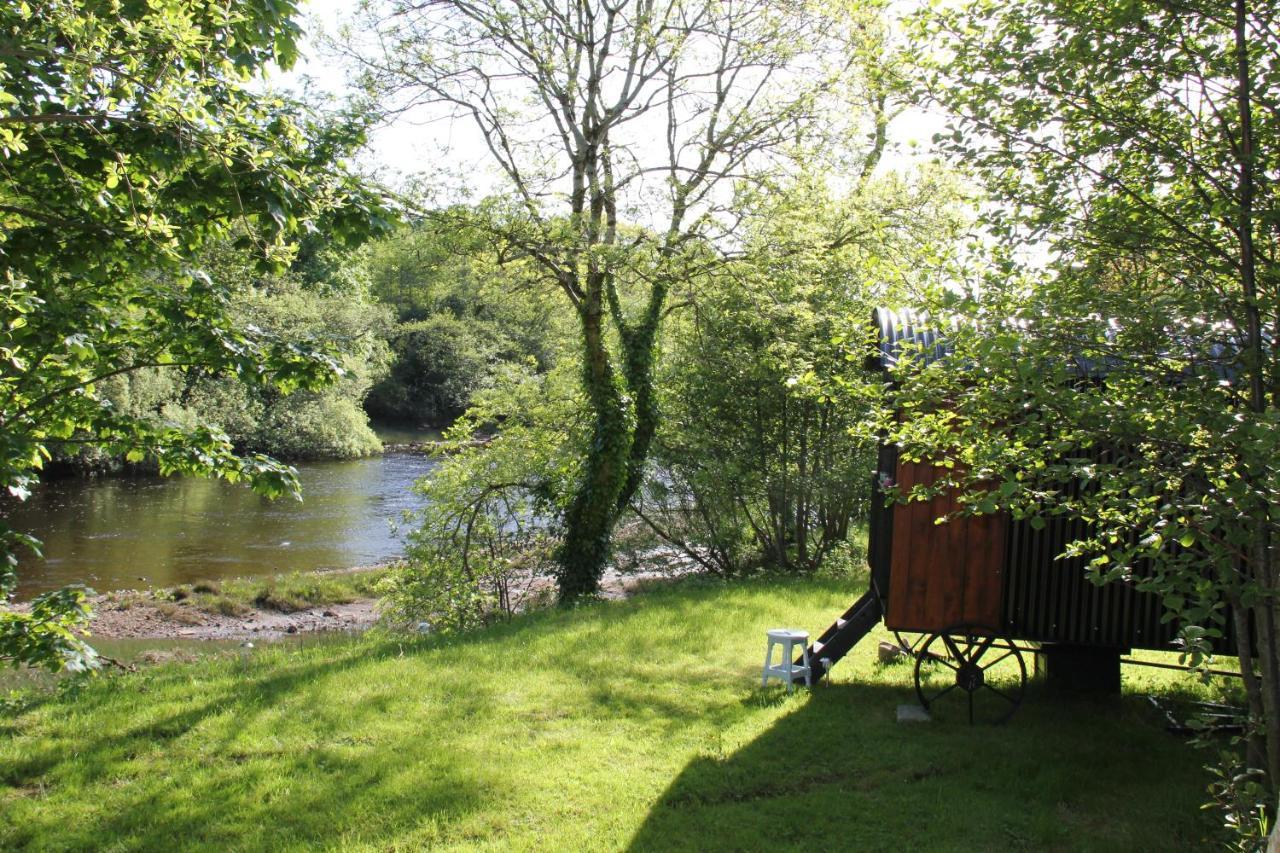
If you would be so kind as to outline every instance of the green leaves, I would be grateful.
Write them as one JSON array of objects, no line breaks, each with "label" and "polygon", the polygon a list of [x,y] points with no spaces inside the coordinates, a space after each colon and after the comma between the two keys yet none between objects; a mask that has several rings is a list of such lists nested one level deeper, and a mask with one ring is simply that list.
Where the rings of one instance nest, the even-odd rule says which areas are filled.
[{"label": "green leaves", "polygon": [[[1280,302],[1280,231],[1275,228],[1280,189],[1270,177],[1280,173],[1280,47],[1273,4],[1245,1],[1238,33],[1230,5],[1200,0],[1172,5],[1121,1],[1082,3],[1075,0],[986,0],[932,8],[914,17],[919,93],[951,113],[953,130],[936,141],[983,185],[989,199],[982,218],[989,264],[970,298],[948,306],[964,318],[949,364],[904,379],[902,410],[915,413],[941,398],[970,430],[949,429],[936,417],[894,430],[910,446],[966,455],[985,478],[1002,482],[993,494],[1001,506],[1040,529],[1047,514],[1079,520],[1064,555],[1089,561],[1091,578],[1128,583],[1160,596],[1191,665],[1204,667],[1227,629],[1227,605],[1255,625],[1269,625],[1277,589],[1274,551],[1280,484],[1274,461],[1280,453],[1280,361],[1272,343],[1280,339],[1280,319],[1266,306],[1257,329],[1254,309]],[[1256,640],[1264,662],[1280,655],[1280,638],[1261,628]],[[1280,739],[1280,719],[1265,722],[1272,756]],[[1280,695],[1273,671],[1263,667],[1264,692]],[[1253,125],[1252,146],[1245,145],[1243,103]],[[1243,63],[1253,98],[1246,98],[1238,76]],[[1257,260],[1256,296],[1246,272]],[[1238,652],[1251,654],[1242,628]]]},{"label": "green leaves", "polygon": [[8,660],[13,666],[24,665],[57,671],[82,672],[98,667],[97,654],[84,641],[82,628],[92,613],[86,597],[92,591],[81,587],[70,587],[39,596],[32,602],[29,614],[0,611],[0,660]]},{"label": "green leaves", "polygon": [[[302,223],[325,228],[333,246],[354,246],[392,217],[384,198],[338,162],[361,141],[363,123],[353,114],[325,120],[299,103],[263,95],[253,78],[271,62],[287,65],[297,54],[296,5],[290,0],[240,0],[222,5],[189,0],[122,4],[108,0],[40,0],[0,6],[0,161],[0,406],[0,482],[11,495],[23,496],[54,439],[96,444],[135,460],[151,455],[165,472],[209,474],[247,480],[268,494],[296,492],[289,470],[267,460],[238,457],[226,436],[195,423],[183,430],[118,411],[102,394],[102,385],[113,378],[156,367],[231,375],[284,391],[319,387],[339,371],[330,349],[243,330],[230,309],[231,284],[186,269],[192,255],[212,243],[248,233],[260,269],[278,271],[291,260]],[[53,597],[29,616],[5,613],[0,658],[91,666],[67,633],[85,617],[77,597]]]}]

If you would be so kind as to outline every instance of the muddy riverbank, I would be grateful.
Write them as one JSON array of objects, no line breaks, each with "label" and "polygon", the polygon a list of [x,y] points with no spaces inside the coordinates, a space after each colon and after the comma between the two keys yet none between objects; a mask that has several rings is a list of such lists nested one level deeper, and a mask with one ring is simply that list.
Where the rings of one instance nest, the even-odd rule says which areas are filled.
[{"label": "muddy riverbank", "polygon": [[103,596],[96,599],[90,629],[92,636],[113,639],[195,639],[199,640],[276,639],[291,635],[332,631],[355,632],[366,630],[374,625],[378,620],[377,599],[367,598],[341,604],[330,604],[288,613],[257,607],[242,615],[225,615],[191,608],[185,611],[176,611],[164,603],[134,599],[124,600]]},{"label": "muddy riverbank", "polygon": [[[312,580],[340,586],[335,600],[304,607],[294,601],[281,608],[280,600],[288,596],[240,595],[238,600],[224,596],[203,601],[186,586],[140,591],[119,591],[91,597],[94,614],[89,626],[92,637],[110,639],[199,640],[273,640],[291,636],[332,632],[361,632],[375,626],[379,619],[379,600],[368,592],[369,584],[361,581],[389,569],[388,563],[352,569],[295,574],[279,579],[282,589]],[[643,568],[622,572],[611,568],[601,580],[601,597],[614,599],[627,597],[646,585],[689,573],[694,567],[671,554],[653,555]],[[532,599],[549,600],[553,593],[553,580],[546,578],[534,582],[547,593]]]}]

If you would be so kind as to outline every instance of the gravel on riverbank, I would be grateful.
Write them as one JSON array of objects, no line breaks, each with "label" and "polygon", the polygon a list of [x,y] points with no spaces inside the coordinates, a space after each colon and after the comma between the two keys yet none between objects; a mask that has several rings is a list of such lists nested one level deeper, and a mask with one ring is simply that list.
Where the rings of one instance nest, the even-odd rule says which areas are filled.
[{"label": "gravel on riverbank", "polygon": [[365,630],[373,626],[378,618],[377,599],[369,598],[342,604],[330,604],[289,613],[254,607],[245,615],[233,616],[211,613],[193,608],[177,613],[163,602],[151,602],[135,600],[107,600],[97,596],[90,628],[92,636],[113,639],[196,639],[200,640],[277,639],[288,635],[334,631],[352,632]]}]

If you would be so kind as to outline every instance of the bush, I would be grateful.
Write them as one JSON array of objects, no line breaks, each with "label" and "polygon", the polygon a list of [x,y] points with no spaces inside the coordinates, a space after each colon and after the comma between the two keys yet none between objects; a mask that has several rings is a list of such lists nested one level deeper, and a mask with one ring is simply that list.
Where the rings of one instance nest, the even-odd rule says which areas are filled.
[{"label": "bush", "polygon": [[[446,434],[453,450],[416,488],[427,499],[408,538],[405,566],[391,571],[380,587],[388,619],[399,623],[428,621],[436,631],[465,630],[509,616],[539,600],[552,585],[556,531],[553,526],[577,476],[575,448],[584,440],[580,398],[573,392],[572,375],[565,367],[543,375],[509,365],[500,370],[494,387],[479,395],[476,406]],[[500,423],[503,430],[491,441],[478,445],[470,440],[480,424]]]},{"label": "bush", "polygon": [[371,455],[381,451],[382,444],[370,427],[367,416],[357,401],[349,397],[325,394],[295,394],[286,402],[269,408],[247,441],[259,449],[277,456],[294,459],[311,458],[350,458]]},{"label": "bush", "polygon": [[511,346],[495,323],[441,312],[426,319],[404,323],[397,327],[389,341],[394,360],[387,376],[372,388],[365,403],[366,410],[376,418],[421,426],[445,426],[465,412],[474,392],[489,382],[497,362],[511,356]]},{"label": "bush", "polygon": [[716,572],[739,575],[762,567],[813,572],[841,548],[868,512],[877,438],[866,427],[881,380],[862,369],[867,318],[878,302],[911,300],[910,293],[938,286],[947,245],[964,223],[952,206],[959,197],[955,183],[944,171],[923,170],[910,180],[890,175],[865,181],[838,195],[823,176],[800,175],[794,184],[751,201],[755,222],[740,260],[699,286],[690,311],[668,326],[668,347],[661,377],[663,421],[654,458],[659,470],[637,506],[661,534]]},{"label": "bush", "polygon": [[858,367],[845,360],[845,349],[838,341],[848,296],[816,277],[791,287],[779,276],[768,294],[734,282],[704,292],[696,310],[696,325],[680,336],[665,369],[664,425],[656,458],[661,475],[652,478],[636,506],[653,528],[711,570],[727,575],[742,574],[763,566],[794,571],[814,571],[848,536],[852,525],[867,514],[875,444],[852,433],[867,410],[840,392],[841,381],[858,381]]}]

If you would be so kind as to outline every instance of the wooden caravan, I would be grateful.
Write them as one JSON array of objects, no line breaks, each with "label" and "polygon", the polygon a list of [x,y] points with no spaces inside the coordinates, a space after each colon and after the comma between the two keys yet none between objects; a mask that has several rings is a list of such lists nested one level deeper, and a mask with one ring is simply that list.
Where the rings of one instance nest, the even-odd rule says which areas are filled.
[{"label": "wooden caravan", "polygon": [[[917,694],[926,708],[948,694],[966,701],[970,719],[1004,720],[1019,706],[1026,681],[1026,654],[1040,655],[1051,681],[1076,688],[1119,690],[1121,656],[1135,649],[1171,650],[1177,626],[1163,620],[1159,598],[1120,581],[1099,586],[1088,579],[1083,558],[1060,558],[1066,544],[1087,533],[1082,520],[1053,515],[1037,526],[1002,514],[951,517],[957,506],[954,495],[946,492],[927,501],[887,504],[883,489],[891,485],[904,492],[916,485],[933,485],[941,471],[930,463],[900,460],[896,446],[885,444],[879,449],[870,520],[868,556],[872,588],[811,646],[810,657],[823,663],[819,677],[882,619],[915,658]],[[878,309],[873,317],[880,333],[869,365],[890,375],[900,351],[906,345],[929,360],[947,357],[946,345],[924,318],[912,312]],[[1234,637],[1228,635],[1215,644],[1219,652],[1234,655]]]}]

